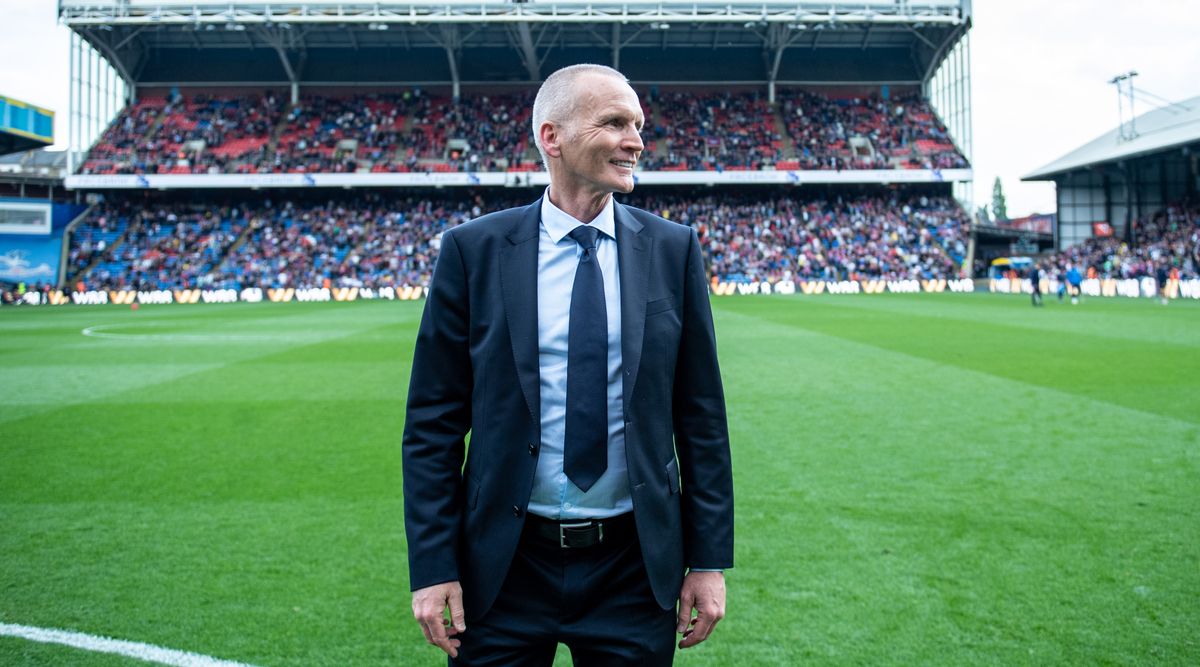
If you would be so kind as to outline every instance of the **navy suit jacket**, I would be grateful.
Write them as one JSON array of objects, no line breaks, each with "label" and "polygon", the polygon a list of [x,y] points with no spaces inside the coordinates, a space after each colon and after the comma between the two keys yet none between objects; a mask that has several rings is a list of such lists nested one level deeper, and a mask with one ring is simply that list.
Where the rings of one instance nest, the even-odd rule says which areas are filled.
[{"label": "navy suit jacket", "polygon": [[[541,200],[531,205],[486,215],[445,232],[416,342],[403,439],[405,519],[412,590],[457,579],[462,582],[467,619],[482,617],[494,602],[517,547],[532,486],[540,439],[537,274]],[[727,423],[703,258],[695,231],[644,211],[616,203],[614,211],[621,291],[623,390],[628,475],[643,559],[656,600],[665,609],[675,605],[686,568],[728,568],[733,566],[733,494]]]}]

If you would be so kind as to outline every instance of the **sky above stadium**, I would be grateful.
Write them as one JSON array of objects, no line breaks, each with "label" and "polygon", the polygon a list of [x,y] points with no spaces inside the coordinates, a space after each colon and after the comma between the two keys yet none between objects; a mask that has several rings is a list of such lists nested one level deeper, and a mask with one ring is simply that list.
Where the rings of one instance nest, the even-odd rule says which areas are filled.
[{"label": "sky above stadium", "polygon": [[[1080,0],[975,0],[971,47],[976,205],[990,203],[994,178],[1001,177],[1006,192],[1010,217],[1055,210],[1053,184],[1020,182],[1019,178],[1117,126],[1118,122],[1117,92],[1108,81],[1116,74],[1137,70],[1136,87],[1175,102],[1200,95],[1196,63],[1200,63],[1200,15],[1193,0],[1146,0],[1139,2]],[[56,111],[56,148],[65,148],[68,95],[68,29],[57,24],[54,0],[4,0],[6,18],[0,25],[0,93]],[[1139,100],[1138,114],[1152,108]]]}]

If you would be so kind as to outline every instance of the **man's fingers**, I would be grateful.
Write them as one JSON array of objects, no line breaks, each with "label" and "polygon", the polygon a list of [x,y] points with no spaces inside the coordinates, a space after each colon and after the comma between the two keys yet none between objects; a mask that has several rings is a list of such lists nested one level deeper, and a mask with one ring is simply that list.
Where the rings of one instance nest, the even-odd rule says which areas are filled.
[{"label": "man's fingers", "polygon": [[465,631],[466,627],[465,620],[465,615],[462,597],[462,591],[460,587],[456,586],[451,591],[448,600],[452,625],[459,632]]},{"label": "man's fingers", "polygon": [[703,617],[699,615],[690,621],[688,629],[684,633],[678,645],[680,649],[688,648],[701,642],[706,638],[704,626],[701,623]]},{"label": "man's fingers", "polygon": [[676,633],[684,633],[688,628],[692,615],[694,599],[685,588],[681,595],[677,617],[677,622]]},{"label": "man's fingers", "polygon": [[710,636],[713,629],[720,619],[706,615],[702,613],[692,620],[691,628],[685,632],[683,637],[678,645],[680,649],[688,648],[696,645],[704,641]]},{"label": "man's fingers", "polygon": [[[439,622],[430,624],[429,631],[431,638],[431,643],[437,646],[446,653],[452,657],[457,657],[457,648],[460,644],[459,639],[452,639],[450,634],[447,633],[447,627]],[[457,629],[450,628],[453,634],[457,634]]]},{"label": "man's fingers", "polygon": [[431,636],[432,642],[440,646],[446,641],[447,637],[446,628],[440,618],[439,620],[427,624],[428,630]]},{"label": "man's fingers", "polygon": [[433,640],[431,635],[427,627],[424,623],[418,623],[419,626],[427,642],[428,643],[433,644]]},{"label": "man's fingers", "polygon": [[[680,615],[677,619],[676,633],[682,633],[687,631],[690,621],[689,617],[691,612],[690,609],[685,611],[681,609]],[[683,616],[684,612],[689,616]]]},{"label": "man's fingers", "polygon": [[[705,641],[711,633],[714,627],[725,615],[725,589],[723,572],[693,571],[686,576],[681,587],[679,615],[677,621],[677,632],[682,633],[683,637],[679,643],[679,648],[687,648]],[[697,616],[693,619],[689,618],[693,611]]]},{"label": "man's fingers", "polygon": [[709,637],[718,620],[707,614],[698,615],[692,628],[693,632],[693,637],[696,638],[696,643],[700,643]]},{"label": "man's fingers", "polygon": [[[462,641],[454,637],[465,630],[465,618],[462,599],[462,590],[460,584],[455,581],[419,589],[414,592],[412,606],[414,615],[428,643],[436,646],[452,657],[457,657],[457,650]],[[446,618],[446,610],[449,609],[451,618]]]}]

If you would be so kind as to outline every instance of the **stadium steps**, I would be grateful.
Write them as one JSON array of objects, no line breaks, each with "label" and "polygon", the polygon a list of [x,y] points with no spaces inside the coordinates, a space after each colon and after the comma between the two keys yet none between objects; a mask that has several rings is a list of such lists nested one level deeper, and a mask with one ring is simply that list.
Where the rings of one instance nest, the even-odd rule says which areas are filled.
[{"label": "stadium steps", "polygon": [[[652,116],[651,122],[656,122],[663,118],[661,103],[657,97],[649,103]],[[666,157],[668,152],[665,140],[656,140],[656,145],[653,154],[656,157]]]},{"label": "stadium steps", "polygon": [[264,151],[263,160],[264,165],[273,163],[275,153],[280,138],[287,127],[290,116],[297,104],[293,103],[289,103],[284,109],[279,118],[276,124],[272,129]]},{"label": "stadium steps", "polygon": [[[948,261],[957,268],[961,268],[961,262],[955,259],[951,250],[946,244],[946,241],[934,234],[934,241],[933,245],[937,248]],[[968,251],[968,257],[970,254]]]},{"label": "stadium steps", "polygon": [[157,135],[158,131],[165,122],[168,116],[170,115],[169,110],[171,105],[168,103],[159,110],[154,120],[149,125],[141,138],[142,143],[148,141]]},{"label": "stadium steps", "polygon": [[252,234],[262,226],[262,218],[256,216],[252,218],[242,231],[222,252],[212,263],[213,268],[223,266],[225,262],[230,256],[252,236]]},{"label": "stadium steps", "polygon": [[133,230],[141,228],[141,219],[131,218],[130,222],[119,236],[112,240],[103,253],[98,254],[84,267],[65,280],[65,284],[73,285],[84,277],[89,275],[96,267],[102,263],[113,261],[116,256],[116,251],[125,241]]},{"label": "stadium steps", "polygon": [[[926,227],[928,228],[933,240],[932,246],[938,249],[943,256],[956,267],[961,267],[961,263],[954,258],[953,253],[948,246],[946,241],[937,235],[935,229],[931,227]],[[959,206],[959,213],[963,220],[969,219],[969,215]],[[968,245],[967,257],[972,257],[973,251],[970,247],[974,242],[972,238]]]},{"label": "stadium steps", "polygon": [[799,157],[794,140],[787,131],[787,125],[781,111],[781,104],[777,103],[772,108],[773,117],[776,125],[776,130],[779,134],[783,143],[782,150],[784,159],[791,159]]}]

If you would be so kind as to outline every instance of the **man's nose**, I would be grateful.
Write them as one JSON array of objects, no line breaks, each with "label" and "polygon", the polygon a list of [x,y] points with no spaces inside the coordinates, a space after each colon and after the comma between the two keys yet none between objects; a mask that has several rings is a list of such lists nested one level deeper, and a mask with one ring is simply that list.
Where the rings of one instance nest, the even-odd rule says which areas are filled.
[{"label": "man's nose", "polygon": [[622,144],[623,148],[640,153],[644,148],[644,144],[639,130],[632,126],[626,132]]}]

